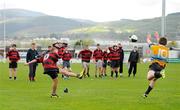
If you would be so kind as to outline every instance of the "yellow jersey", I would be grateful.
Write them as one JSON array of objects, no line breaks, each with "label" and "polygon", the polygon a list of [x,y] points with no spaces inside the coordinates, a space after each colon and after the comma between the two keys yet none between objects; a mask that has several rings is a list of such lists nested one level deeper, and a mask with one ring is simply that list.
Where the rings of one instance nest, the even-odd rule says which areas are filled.
[{"label": "yellow jersey", "polygon": [[169,52],[169,48],[165,46],[158,44],[154,44],[156,45],[150,45],[151,53],[152,57],[151,55],[152,61],[152,63],[156,63],[155,62],[159,64],[160,66],[165,67],[166,63],[168,62]]}]

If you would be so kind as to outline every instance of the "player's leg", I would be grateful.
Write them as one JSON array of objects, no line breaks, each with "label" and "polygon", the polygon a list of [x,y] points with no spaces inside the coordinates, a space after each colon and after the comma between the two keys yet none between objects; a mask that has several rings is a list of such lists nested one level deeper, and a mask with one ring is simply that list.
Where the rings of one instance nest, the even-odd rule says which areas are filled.
[{"label": "player's leg", "polygon": [[144,94],[144,97],[147,97],[151,90],[153,89],[155,81],[156,81],[154,74],[155,74],[155,71],[151,70],[149,70],[147,76],[147,80],[148,78],[149,83],[148,87]]},{"label": "player's leg", "polygon": [[32,81],[33,73],[33,64],[29,64],[29,80]]},{"label": "player's leg", "polygon": [[13,77],[14,75],[14,80],[16,80],[17,76],[17,68],[13,68],[13,75],[14,73]]},{"label": "player's leg", "polygon": [[98,65],[98,61],[95,61],[95,75],[94,73],[95,77],[96,79],[97,77],[97,73]]},{"label": "player's leg", "polygon": [[117,79],[118,75],[118,67],[116,67],[115,70],[115,76]]},{"label": "player's leg", "polygon": [[58,83],[58,78],[54,78],[56,79],[53,79],[52,90],[52,94],[56,94],[57,87]]},{"label": "player's leg", "polygon": [[9,78],[11,81],[12,77],[12,72],[13,72],[12,68],[9,68]]},{"label": "player's leg", "polygon": [[35,81],[36,72],[37,64],[35,62],[33,65],[33,71],[32,75],[33,73],[32,77],[32,81]]},{"label": "player's leg", "polygon": [[133,75],[135,78],[135,76],[137,72],[137,63],[134,63],[133,66]]},{"label": "player's leg", "polygon": [[123,75],[123,62],[121,61],[119,62],[120,66],[119,64],[119,69],[120,77],[124,76]]},{"label": "player's leg", "polygon": [[69,71],[66,69],[58,69],[61,71],[59,72],[66,76],[68,76],[80,78],[83,76],[83,73],[76,74],[76,73]]},{"label": "player's leg", "polygon": [[128,76],[129,78],[132,72],[133,66],[133,65],[130,61],[130,66],[128,72],[129,75]]},{"label": "player's leg", "polygon": [[90,72],[89,74],[90,68],[90,63],[86,63],[86,65],[87,71],[86,69],[87,72],[86,73],[89,78],[90,76]]}]

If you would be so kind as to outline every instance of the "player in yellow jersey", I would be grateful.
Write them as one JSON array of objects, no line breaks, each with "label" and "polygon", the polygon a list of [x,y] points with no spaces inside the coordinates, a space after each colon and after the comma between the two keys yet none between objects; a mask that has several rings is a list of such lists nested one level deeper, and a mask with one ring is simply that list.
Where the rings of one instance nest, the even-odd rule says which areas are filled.
[{"label": "player in yellow jersey", "polygon": [[164,71],[165,67],[166,67],[167,59],[169,55],[169,49],[167,46],[166,48],[167,40],[165,37],[158,38],[157,41],[158,39],[158,44],[153,44],[151,41],[151,36],[147,36],[147,41],[151,50],[151,55],[152,53],[151,59],[152,57],[152,62],[149,67],[149,72],[148,70],[147,78],[149,82],[149,85],[143,96],[145,98],[147,97],[150,92],[154,87],[154,85],[157,80],[158,79],[162,77],[163,79],[165,76],[165,74],[161,72]]}]

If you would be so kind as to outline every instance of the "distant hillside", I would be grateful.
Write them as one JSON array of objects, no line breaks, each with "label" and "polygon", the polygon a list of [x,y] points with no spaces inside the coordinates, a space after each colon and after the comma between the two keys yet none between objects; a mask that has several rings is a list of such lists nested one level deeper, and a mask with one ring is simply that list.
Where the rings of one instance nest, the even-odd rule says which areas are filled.
[{"label": "distant hillside", "polygon": [[[34,37],[42,35],[45,36],[52,34],[62,35],[74,38],[74,39],[81,38],[87,38],[102,39],[102,37],[106,39],[115,39],[128,40],[127,36],[134,34],[136,34],[142,42],[145,40],[144,38],[148,32],[152,33],[156,31],[161,32],[161,18],[159,17],[150,19],[134,20],[124,19],[117,21],[99,23],[88,20],[78,19],[65,18],[56,16],[50,16],[43,13],[26,10],[18,9],[7,9],[6,11],[5,9],[6,17],[6,28],[7,36],[12,37],[16,36],[29,37]],[[178,39],[180,40],[178,33],[180,33],[180,13],[171,13],[173,14],[169,14],[166,18],[167,24],[166,31],[167,29],[167,35],[169,39],[174,40]],[[0,37],[4,36],[3,35],[3,11],[5,10],[0,10]]]},{"label": "distant hillside", "polygon": [[[7,36],[31,36],[44,35],[54,33],[58,33],[73,29],[82,27],[83,26],[92,26],[92,23],[82,22],[76,20],[64,18],[63,17],[51,16],[47,15],[42,13],[25,10],[17,9],[7,9],[6,11],[5,9],[6,17],[6,28]],[[0,16],[0,34],[2,37],[3,29],[3,11],[5,10],[0,10],[1,15]]]}]

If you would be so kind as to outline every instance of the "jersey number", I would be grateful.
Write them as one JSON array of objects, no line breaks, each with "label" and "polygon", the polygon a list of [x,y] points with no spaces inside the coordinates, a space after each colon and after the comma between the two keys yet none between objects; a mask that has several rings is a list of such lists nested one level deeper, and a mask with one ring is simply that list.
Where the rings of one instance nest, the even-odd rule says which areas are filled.
[{"label": "jersey number", "polygon": [[46,54],[44,57],[43,61],[44,59],[44,61],[48,59],[49,58],[49,54]]},{"label": "jersey number", "polygon": [[168,55],[167,51],[163,49],[159,49],[158,54],[159,57],[166,58],[168,57]]}]

